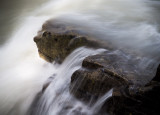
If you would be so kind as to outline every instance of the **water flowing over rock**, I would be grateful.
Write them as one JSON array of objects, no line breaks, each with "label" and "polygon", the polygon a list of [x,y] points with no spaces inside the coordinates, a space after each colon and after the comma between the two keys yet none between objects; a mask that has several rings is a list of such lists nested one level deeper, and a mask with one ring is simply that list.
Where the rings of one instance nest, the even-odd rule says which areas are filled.
[{"label": "water flowing over rock", "polygon": [[[158,96],[158,92],[160,91],[159,74],[159,67],[158,67],[156,76],[153,79],[153,72],[150,72],[152,68],[141,68],[142,57],[136,55],[128,52],[127,50],[118,50],[110,44],[106,42],[96,40],[95,38],[88,35],[72,25],[67,25],[61,21],[53,20],[49,20],[43,25],[42,29],[34,39],[37,45],[40,56],[46,60],[50,62],[56,61],[54,62],[62,63],[67,56],[78,47],[84,46],[92,48],[104,48],[107,50],[100,54],[89,56],[84,59],[82,63],[82,67],[74,72],[71,77],[70,87],[70,93],[78,99],[86,103],[94,103],[108,91],[113,88],[112,95],[109,100],[103,102],[104,104],[100,110],[100,114],[104,114],[108,113],[112,115],[125,114],[123,115],[134,114],[138,114],[142,115],[151,114],[155,115],[159,112],[158,108],[160,100]],[[50,81],[45,83],[42,91],[38,94],[33,103],[33,106],[37,106],[39,99],[43,94],[51,82]],[[31,113],[34,114],[34,109],[32,109]],[[81,114],[80,112],[76,114]],[[153,98],[153,100],[149,100]]]},{"label": "water flowing over rock", "polygon": [[[141,75],[137,83],[137,75],[133,73],[132,77],[128,74],[123,73],[123,76],[119,76],[122,75],[123,70],[118,72],[114,67],[115,66],[110,66],[114,63],[113,55],[112,57],[113,63],[109,58],[111,56],[107,56],[106,53],[102,55],[103,54],[101,54],[93,56],[90,56],[85,59],[82,64],[83,68],[78,70],[72,75],[71,86],[71,91],[76,97],[81,99],[84,100],[88,100],[97,96],[97,97],[102,95],[106,92],[111,88],[114,88],[112,96],[103,106],[101,109],[102,113],[108,113],[112,115],[117,115],[121,114],[126,115],[130,114],[137,115],[149,115],[151,114],[156,115],[160,114],[159,108],[160,104],[159,92],[160,90],[160,82],[152,80],[152,81],[148,80],[148,82],[144,81],[144,76],[142,77]],[[132,68],[126,65],[126,71]],[[105,66],[108,66],[112,67],[112,71]],[[159,72],[157,68],[157,73],[155,77],[156,79]],[[103,56],[105,55],[105,59]],[[108,62],[107,61],[108,58]]]},{"label": "water flowing over rock", "polygon": [[85,97],[80,95],[89,95],[96,95],[94,96],[102,95],[110,89],[114,87],[129,86],[129,85],[138,86],[143,86],[151,80],[151,76],[147,73],[142,73],[142,70],[137,66],[140,61],[142,60],[135,58],[137,57],[128,57],[126,56],[128,55],[121,51],[113,51],[115,52],[106,51],[104,53],[92,56],[90,56],[84,59],[82,64],[82,68],[78,70],[72,75],[71,80],[71,89],[77,97]]},{"label": "water flowing over rock", "polygon": [[[10,1],[1,1],[0,15],[2,15],[0,19],[1,25],[0,31],[1,35],[0,44],[0,65],[0,115],[160,115],[159,109],[160,105],[160,65],[157,70],[157,67],[160,62],[160,0],[32,0],[14,0]],[[42,58],[49,62],[46,62],[37,56],[38,52]],[[39,29],[38,36],[34,37]],[[38,4],[43,1],[45,4]],[[35,9],[31,6],[35,4]],[[11,31],[7,30],[12,27]],[[49,20],[44,24],[45,20]],[[36,43],[33,42],[33,38]],[[36,44],[38,48],[37,52]]]},{"label": "water flowing over rock", "polygon": [[[84,46],[95,48],[100,47],[104,47],[103,44],[105,43],[96,40],[92,37],[89,36],[84,33],[83,33],[75,27],[66,25],[62,22],[55,19],[54,20],[50,20],[48,21],[44,24],[43,25],[42,29],[34,39],[35,43],[36,42],[40,56],[41,57],[50,62],[56,61],[54,62],[62,63],[65,58],[74,50],[79,47]],[[109,45],[106,46],[109,48]]]},{"label": "water flowing over rock", "polygon": [[152,79],[155,81],[156,81],[160,82],[160,64],[157,69],[157,72],[154,78]]},{"label": "water flowing over rock", "polygon": [[160,114],[159,108],[158,108],[160,105],[159,90],[160,92],[160,83],[158,82],[152,81],[142,87],[135,87],[131,86],[127,87],[123,87],[116,89],[113,91],[113,95],[111,99],[106,103],[106,107],[104,104],[105,109],[103,107],[103,110],[106,110],[112,114],[116,114],[116,115],[120,114],[129,115],[127,114],[140,115],[148,115],[153,114],[151,115],[156,115]]}]

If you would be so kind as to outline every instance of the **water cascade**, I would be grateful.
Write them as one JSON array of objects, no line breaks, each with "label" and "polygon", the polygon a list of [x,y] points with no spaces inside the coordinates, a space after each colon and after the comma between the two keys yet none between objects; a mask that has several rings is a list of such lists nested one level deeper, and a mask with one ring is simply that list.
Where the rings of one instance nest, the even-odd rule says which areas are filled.
[{"label": "water cascade", "polygon": [[[69,91],[69,85],[72,73],[80,68],[83,60],[85,57],[101,53],[108,49],[95,49],[83,47],[76,49],[66,58],[62,64],[49,63],[40,58],[38,54],[36,45],[33,41],[34,37],[41,28],[42,24],[49,19],[58,20],[68,25],[73,25],[79,28],[82,32],[91,34],[92,35],[99,40],[109,41],[118,49],[132,53],[142,60],[141,61],[138,66],[145,71],[149,67],[152,71],[146,74],[151,74],[154,76],[155,72],[160,60],[160,48],[159,17],[157,12],[159,12],[158,5],[160,4],[158,0],[154,1],[150,0],[88,0],[50,0],[45,3],[30,13],[23,15],[23,17],[15,27],[13,32],[5,43],[0,46],[0,97],[0,115],[27,115],[28,111],[33,115],[92,115],[96,113],[107,99],[112,96],[112,89],[96,101],[94,105],[86,104],[76,99]],[[49,77],[51,77],[52,81],[39,100],[36,104],[38,104],[37,109],[29,110],[38,92],[42,90],[43,86]]]}]

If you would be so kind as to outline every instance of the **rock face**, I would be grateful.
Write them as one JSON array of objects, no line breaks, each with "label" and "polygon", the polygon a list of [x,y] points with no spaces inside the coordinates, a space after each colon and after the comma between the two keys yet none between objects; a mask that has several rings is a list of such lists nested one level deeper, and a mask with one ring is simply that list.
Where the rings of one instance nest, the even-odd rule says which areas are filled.
[{"label": "rock face", "polygon": [[[66,56],[67,56],[75,49],[82,46],[97,48],[104,47],[102,48],[112,49],[112,51],[107,51],[101,54],[96,55],[87,57],[83,60],[82,68],[74,72],[71,78],[70,91],[74,96],[80,99],[87,101],[91,99],[95,99],[95,100],[99,97],[103,95],[113,87],[113,92],[112,96],[103,106],[100,113],[108,113],[112,115],[159,115],[160,113],[159,109],[160,103],[160,96],[158,95],[160,91],[160,66],[158,67],[156,75],[151,81],[153,75],[149,73],[149,68],[145,70],[140,68],[139,64],[141,61],[141,59],[133,55],[129,55],[119,50],[115,50],[108,44],[106,42],[104,46],[102,42],[96,40],[92,37],[82,32],[78,29],[76,27],[67,25],[62,22],[52,20],[47,22],[43,25],[42,29],[34,39],[37,45],[40,56],[46,60],[50,62],[54,61],[60,63],[62,63]],[[42,91],[37,96],[33,105],[37,104],[37,101],[43,93],[50,83],[52,81],[47,81],[43,87]],[[36,107],[32,109],[37,109]]]},{"label": "rock face", "polygon": [[102,54],[94,55],[95,56],[90,56],[84,59],[82,65],[83,68],[79,69],[80,70],[75,71],[71,78],[71,83],[70,90],[73,95],[82,100],[87,101],[85,100],[96,99],[104,94],[112,88],[113,88],[113,93],[111,98],[107,101],[106,101],[101,110],[100,113],[108,113],[111,115],[151,115],[151,114],[155,115],[159,115],[160,113],[159,109],[160,103],[160,96],[159,98],[160,86],[159,77],[157,77],[159,74],[159,68],[158,66],[157,73],[155,77],[151,82],[152,76],[148,73],[146,72],[150,70],[147,70],[142,72],[141,70],[136,64],[140,63],[141,60],[136,58],[134,56],[130,58],[126,57],[124,52],[119,51],[115,53],[108,51]]},{"label": "rock face", "polygon": [[80,69],[75,72],[74,73],[71,78],[71,92],[72,92],[79,98],[84,97],[88,98],[92,95],[97,96],[102,95],[112,88],[114,88],[124,86],[131,86],[129,85],[136,86],[143,86],[151,80],[150,74],[149,76],[148,73],[141,73],[141,69],[137,66],[140,61],[141,60],[133,57],[131,58],[126,57],[125,53],[121,51],[115,51],[113,52],[107,51],[102,54],[94,55],[95,56],[90,56],[84,59],[82,65],[83,68]]},{"label": "rock face", "polygon": [[100,69],[92,70],[86,70],[82,69],[78,70],[72,75],[71,82],[71,88],[73,92],[72,92],[76,97],[81,98],[85,98],[90,99],[91,96],[99,97],[97,96],[102,95],[111,89],[111,88],[116,87],[127,84],[127,81],[124,79],[120,77],[115,75],[115,76],[110,74],[106,74],[104,69],[98,68]]},{"label": "rock face", "polygon": [[103,113],[105,111],[111,114],[116,115],[122,114],[125,115],[130,115],[128,114],[135,115],[159,115],[160,113],[159,109],[160,103],[159,90],[160,92],[160,83],[152,81],[146,85],[142,87],[137,88],[129,87],[123,87],[116,89],[113,91],[113,95],[105,104],[102,109]]},{"label": "rock face", "polygon": [[99,43],[91,37],[83,33],[79,30],[73,26],[70,26],[66,25],[62,22],[51,20],[49,21],[48,21],[43,25],[42,29],[34,39],[38,48],[38,49],[40,56],[41,57],[50,62],[54,61],[60,63],[62,63],[66,56],[67,56],[74,50],[79,47],[83,46],[92,47],[94,48],[102,46],[103,47],[102,43],[99,42]]}]

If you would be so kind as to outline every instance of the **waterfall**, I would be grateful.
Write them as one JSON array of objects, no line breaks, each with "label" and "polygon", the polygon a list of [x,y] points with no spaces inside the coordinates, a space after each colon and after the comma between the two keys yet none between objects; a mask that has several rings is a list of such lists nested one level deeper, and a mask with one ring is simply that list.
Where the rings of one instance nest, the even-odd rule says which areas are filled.
[{"label": "waterfall", "polygon": [[28,13],[18,20],[13,32],[5,43],[0,46],[0,115],[26,115],[37,93],[41,91],[44,84],[49,77],[54,77],[51,83],[40,98],[38,102],[38,106],[33,113],[37,115],[93,115],[97,106],[101,106],[105,100],[112,96],[112,90],[109,91],[104,97],[100,98],[94,106],[87,105],[74,98],[69,92],[69,83],[73,72],[81,67],[81,63],[85,57],[103,52],[105,49],[99,49],[95,50],[82,47],[73,51],[65,60],[61,65],[46,62],[38,56],[37,48],[33,40],[34,37],[41,28],[42,24],[47,20],[52,19],[57,19],[62,22],[69,25],[73,25],[79,28],[82,32],[91,34],[100,40],[104,40],[112,42],[118,49],[116,50],[129,50],[129,52],[134,52],[139,57],[143,59],[139,65],[143,69],[144,69],[152,65],[153,73],[155,73],[156,67],[160,60],[160,46],[159,19],[157,6],[160,4],[159,1],[143,0],[77,0],[50,0],[36,8],[32,12]]},{"label": "waterfall", "polygon": [[[52,81],[44,93],[39,100],[37,105],[38,107],[34,110],[32,114],[35,115],[59,115],[63,114],[70,115],[76,115],[75,111],[79,112],[79,114],[91,112],[87,109],[87,106],[81,102],[77,100],[70,94],[69,90],[69,86],[71,78],[71,76],[75,70],[79,69],[82,66],[80,66],[84,58],[90,55],[94,55],[101,52],[105,51],[104,49],[92,50],[94,49],[89,49],[82,47],[76,50],[70,55],[69,55],[63,63],[62,65],[57,65],[55,69],[53,70]],[[69,108],[70,109],[65,109],[65,108]],[[81,109],[80,111],[77,109]],[[110,93],[111,95],[111,92]]]}]

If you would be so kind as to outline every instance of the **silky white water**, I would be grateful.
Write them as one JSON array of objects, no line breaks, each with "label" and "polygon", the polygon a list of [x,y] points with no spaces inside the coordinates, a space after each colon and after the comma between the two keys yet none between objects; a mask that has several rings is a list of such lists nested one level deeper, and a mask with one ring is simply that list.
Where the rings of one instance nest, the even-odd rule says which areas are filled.
[{"label": "silky white water", "polygon": [[[53,72],[54,75],[50,76],[53,77],[52,80],[52,81],[49,86],[44,93],[38,102],[38,107],[34,111],[32,114],[35,115],[60,115],[64,114],[69,115],[83,114],[87,114],[92,115],[93,113],[91,112],[94,112],[89,109],[91,109],[81,102],[77,100],[70,94],[69,87],[71,76],[75,70],[79,69],[82,61],[83,61],[84,57],[91,55],[94,55],[102,52],[106,50],[102,49],[97,50],[87,49],[83,47],[76,49],[71,55],[69,55],[63,63],[62,65],[55,65],[55,67],[52,72]],[[109,93],[109,96],[107,95],[108,98],[112,95],[112,91],[111,90]],[[71,109],[64,109],[66,108],[70,107],[69,108]],[[104,99],[106,97],[105,95]]]},{"label": "silky white water", "polygon": [[[71,24],[80,28],[82,31],[93,35],[99,39],[112,42],[118,49],[126,49],[139,55],[142,59],[142,63],[140,63],[141,68],[145,70],[146,67],[152,65],[151,69],[152,69],[154,74],[157,66],[159,64],[160,56],[159,57],[160,49],[159,16],[157,12],[159,11],[158,6],[160,3],[159,1],[143,0],[79,0],[50,0],[45,3],[30,13],[22,14],[17,21],[15,26],[8,39],[4,44],[0,46],[0,115],[25,115],[33,100],[37,93],[41,90],[43,85],[48,78],[54,74],[56,74],[56,76],[44,93],[39,103],[39,107],[38,111],[35,111],[35,115],[75,115],[83,113],[88,115],[92,115],[98,111],[98,108],[93,110],[96,105],[92,107],[85,105],[81,102],[77,101],[69,92],[69,84],[72,73],[79,68],[80,68],[82,61],[86,56],[96,54],[104,51],[103,49],[95,50],[91,49],[87,49],[83,47],[76,50],[69,56],[66,59],[61,65],[50,64],[39,58],[36,45],[33,41],[33,38],[41,28],[42,24],[49,19],[57,19],[67,24]],[[105,97],[110,97],[112,92],[109,93],[97,102],[97,106],[103,103],[107,98]],[[62,109],[66,106],[67,102],[73,107],[63,113]],[[78,108],[82,108],[78,112],[77,114],[76,112]]]}]

